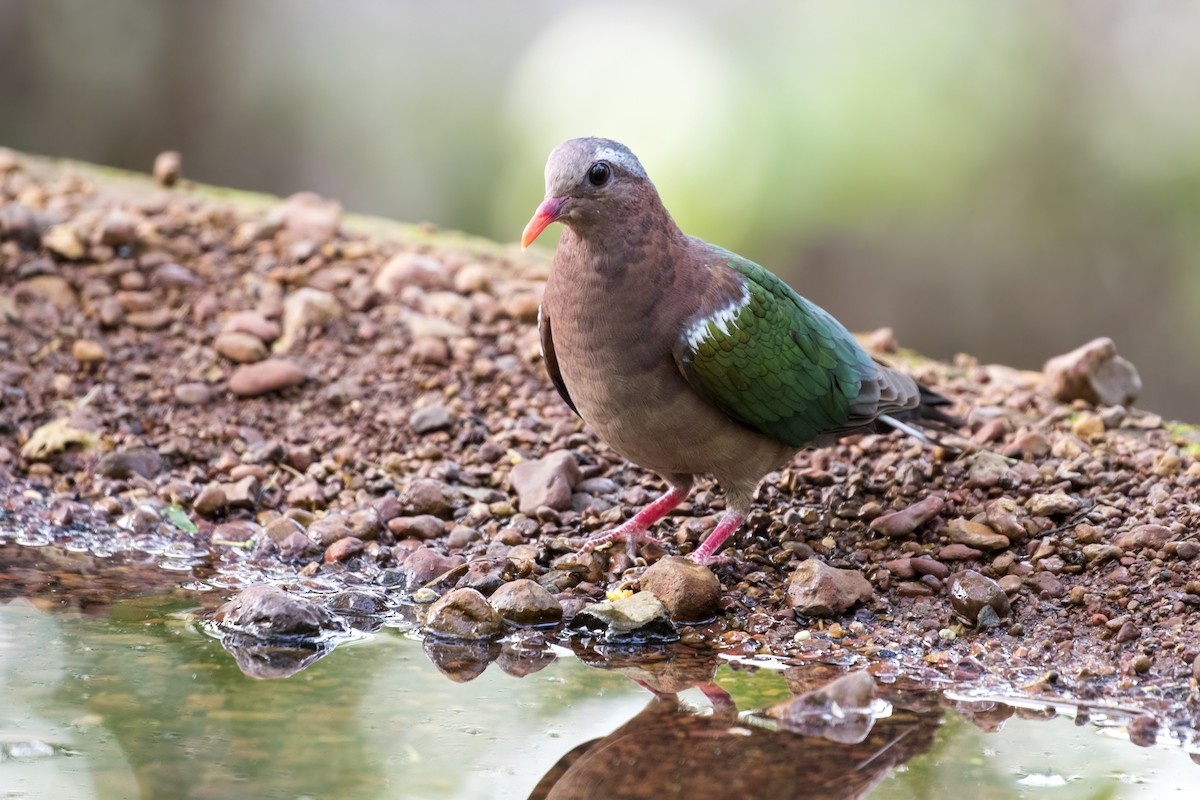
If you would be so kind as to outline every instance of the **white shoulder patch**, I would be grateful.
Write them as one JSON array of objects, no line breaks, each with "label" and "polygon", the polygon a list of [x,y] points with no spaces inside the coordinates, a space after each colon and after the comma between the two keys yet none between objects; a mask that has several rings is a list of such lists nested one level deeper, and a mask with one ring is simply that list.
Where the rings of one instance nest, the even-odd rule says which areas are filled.
[{"label": "white shoulder patch", "polygon": [[711,314],[700,318],[694,321],[685,334],[685,340],[692,349],[697,349],[700,343],[711,335],[710,328],[726,336],[737,330],[737,318],[740,313],[750,302],[750,294],[747,288],[743,283],[740,296]]}]

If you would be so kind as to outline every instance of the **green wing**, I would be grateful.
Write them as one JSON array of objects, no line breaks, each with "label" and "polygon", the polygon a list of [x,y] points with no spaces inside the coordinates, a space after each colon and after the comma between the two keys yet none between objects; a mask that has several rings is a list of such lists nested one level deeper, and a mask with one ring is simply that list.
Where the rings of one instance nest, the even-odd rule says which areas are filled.
[{"label": "green wing", "polygon": [[740,275],[741,291],[728,296],[728,304],[714,313],[696,318],[680,337],[674,352],[678,368],[691,386],[732,417],[783,443],[799,448],[822,434],[843,432],[867,425],[879,414],[880,369],[839,321],[806,299],[769,271],[732,253],[714,248],[715,255]]}]

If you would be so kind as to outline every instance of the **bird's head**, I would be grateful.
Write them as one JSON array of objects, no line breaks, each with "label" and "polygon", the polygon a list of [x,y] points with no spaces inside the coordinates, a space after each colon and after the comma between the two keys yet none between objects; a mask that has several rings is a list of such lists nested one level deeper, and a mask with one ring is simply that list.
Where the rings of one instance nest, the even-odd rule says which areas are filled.
[{"label": "bird's head", "polygon": [[609,220],[624,219],[644,201],[648,190],[650,195],[656,194],[639,160],[626,146],[611,140],[599,138],[577,138],[561,143],[550,155],[545,168],[546,197],[524,229],[521,241],[522,249],[527,248],[550,223],[558,221],[578,230]]}]

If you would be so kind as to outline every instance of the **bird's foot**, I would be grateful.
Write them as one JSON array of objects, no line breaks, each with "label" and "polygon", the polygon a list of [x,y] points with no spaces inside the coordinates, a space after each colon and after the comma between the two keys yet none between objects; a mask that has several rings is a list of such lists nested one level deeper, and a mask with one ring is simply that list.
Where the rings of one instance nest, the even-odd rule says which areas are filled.
[{"label": "bird's foot", "polygon": [[625,542],[631,561],[636,560],[636,550],[639,545],[659,541],[643,527],[633,525],[635,518],[610,531],[592,536],[577,550],[581,554],[590,553],[601,547],[613,542]]},{"label": "bird's foot", "polygon": [[635,560],[637,545],[649,542],[657,542],[656,538],[647,532],[649,528],[678,505],[686,495],[686,489],[672,486],[669,491],[642,509],[630,519],[611,531],[594,536],[587,540],[579,550],[580,554],[590,553],[599,547],[614,541],[625,541],[631,560]]},{"label": "bird's foot", "polygon": [[728,510],[722,517],[717,526],[704,542],[688,556],[695,562],[707,566],[715,565],[727,559],[715,555],[717,549],[743,524],[745,517],[736,511]]}]

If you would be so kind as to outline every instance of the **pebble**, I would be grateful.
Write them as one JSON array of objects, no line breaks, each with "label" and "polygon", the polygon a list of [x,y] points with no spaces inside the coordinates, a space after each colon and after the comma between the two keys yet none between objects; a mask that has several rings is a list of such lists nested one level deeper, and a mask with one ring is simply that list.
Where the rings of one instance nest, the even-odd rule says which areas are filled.
[{"label": "pebble", "polygon": [[1009,482],[1010,468],[1005,458],[998,454],[988,451],[982,451],[970,457],[968,475],[966,485],[971,488],[988,488]]},{"label": "pebble", "polygon": [[72,346],[72,355],[78,362],[87,364],[103,362],[106,358],[106,354],[104,348],[96,341],[89,339],[76,339]]},{"label": "pebble", "polygon": [[579,611],[571,621],[571,628],[600,636],[603,641],[610,642],[653,641],[675,641],[679,636],[666,608],[659,599],[649,592],[642,591],[622,599],[591,604]]},{"label": "pebble", "polygon": [[982,557],[983,552],[979,550],[960,543],[952,543],[941,548],[938,552],[938,558],[944,561],[966,561],[977,560]]},{"label": "pebble", "polygon": [[281,358],[269,358],[259,362],[240,366],[234,371],[229,380],[229,388],[235,394],[242,397],[254,397],[299,385],[308,379],[305,371],[292,361]]},{"label": "pebble", "polygon": [[[387,529],[398,538],[414,538],[426,540],[437,539],[445,533],[446,523],[438,517],[429,514],[414,516],[397,516],[387,521]],[[478,534],[468,527],[467,531]]]},{"label": "pebble", "polygon": [[1040,571],[1031,574],[1025,579],[1025,583],[1042,597],[1049,598],[1061,597],[1066,594],[1066,589],[1062,582],[1052,573],[1045,571]]},{"label": "pebble", "polygon": [[174,397],[181,403],[185,405],[202,405],[207,403],[211,399],[212,393],[208,386],[203,383],[194,382],[176,385],[173,390]]},{"label": "pebble", "polygon": [[1005,549],[1011,544],[1008,537],[994,531],[986,525],[962,518],[956,518],[947,524],[944,531],[951,541],[981,550],[990,551]]},{"label": "pebble", "polygon": [[280,337],[273,343],[273,350],[277,353],[287,352],[298,342],[307,331],[322,329],[325,325],[342,316],[343,311],[340,302],[334,295],[328,292],[310,287],[303,287],[293,292],[284,300],[282,318],[282,331]]},{"label": "pebble", "polygon": [[224,511],[227,504],[227,499],[223,489],[219,484],[211,483],[203,488],[194,500],[192,506],[195,512],[205,517],[212,517]]},{"label": "pebble", "polygon": [[218,609],[214,617],[217,624],[225,630],[234,630],[261,638],[292,637],[316,637],[329,630],[346,630],[346,624],[319,603],[291,594],[274,585],[260,584],[248,587]]},{"label": "pebble", "polygon": [[205,283],[191,270],[175,262],[167,262],[156,266],[150,276],[149,285],[159,288],[174,289],[201,287]]},{"label": "pebble", "polygon": [[870,528],[880,534],[893,538],[910,535],[920,526],[940,513],[945,505],[942,497],[937,495],[931,495],[911,505],[904,509],[877,517],[870,524]]},{"label": "pebble", "polygon": [[816,559],[810,559],[801,563],[789,580],[787,595],[788,604],[798,613],[812,617],[837,617],[856,604],[870,601],[874,595],[871,585],[861,573],[856,570],[834,568]]},{"label": "pebble", "polygon": [[990,607],[995,613],[997,619],[1002,619],[1010,615],[1011,607],[1007,594],[997,582],[973,570],[968,570],[952,574],[947,583],[947,591],[952,609],[959,617],[972,624],[981,623],[980,612],[985,607]]},{"label": "pebble", "polygon": [[1070,495],[1060,492],[1045,494],[1035,494],[1026,502],[1026,506],[1032,515],[1039,516],[1058,516],[1072,513],[1078,510],[1081,506],[1080,500]]},{"label": "pebble", "polygon": [[1002,497],[988,502],[985,507],[985,516],[987,525],[995,532],[1005,536],[1012,540],[1022,541],[1028,537],[1028,533],[1022,523],[1022,519],[1026,516],[1025,509],[1017,504],[1012,498]]},{"label": "pebble", "polygon": [[166,308],[158,308],[153,310],[129,312],[125,317],[125,322],[132,327],[144,330],[159,330],[168,326],[173,320],[172,312]]},{"label": "pebble", "polygon": [[706,567],[681,556],[668,556],[654,563],[641,576],[641,588],[655,595],[667,609],[672,619],[677,622],[697,622],[711,620],[718,613],[721,594],[721,585],[715,575]]},{"label": "pebble", "polygon": [[278,338],[282,332],[278,323],[270,320],[262,314],[256,311],[239,311],[231,314],[226,318],[222,326],[222,333],[237,333],[248,334],[255,337],[263,342],[271,342]]},{"label": "pebble", "polygon": [[379,268],[373,280],[373,287],[387,298],[396,298],[402,289],[408,286],[416,286],[425,290],[445,289],[447,285],[447,271],[441,262],[429,256],[410,252],[401,252],[392,257]]},{"label": "pebble", "polygon": [[182,155],[176,151],[163,151],[156,156],[153,166],[153,174],[156,181],[163,186],[172,187],[178,182],[182,171]]},{"label": "pebble", "polygon": [[997,582],[1001,589],[1008,595],[1013,595],[1019,592],[1023,584],[1023,580],[1020,576],[1010,574],[1000,577]]},{"label": "pebble", "polygon": [[352,536],[346,536],[335,541],[326,548],[324,555],[324,562],[329,563],[344,561],[363,551],[366,546],[362,539]]},{"label": "pebble", "polygon": [[409,422],[416,433],[423,434],[451,428],[454,422],[454,414],[448,406],[440,403],[435,403],[418,409],[410,415]]},{"label": "pebble", "polygon": [[448,556],[428,547],[419,547],[403,559],[402,568],[406,575],[405,589],[409,591],[413,591],[423,586],[443,574],[466,562],[461,555]]},{"label": "pebble", "polygon": [[565,511],[571,509],[572,491],[580,479],[580,471],[578,463],[570,451],[560,450],[551,453],[540,459],[523,461],[515,465],[510,472],[510,480],[519,498],[518,508],[523,513],[532,514],[543,505],[558,511]]},{"label": "pebble", "polygon": [[939,579],[944,579],[949,576],[950,572],[949,567],[934,558],[927,556],[919,556],[911,559],[911,564],[916,573],[923,575],[929,575]]},{"label": "pebble", "polygon": [[493,592],[488,602],[499,612],[506,621],[522,626],[554,625],[563,619],[563,606],[554,596],[533,580],[519,579],[504,584]]},{"label": "pebble", "polygon": [[1099,337],[1068,353],[1048,360],[1042,370],[1051,396],[1063,403],[1080,400],[1099,405],[1132,405],[1141,392],[1142,382],[1135,366],[1117,354],[1114,342],[1109,337]]},{"label": "pebble", "polygon": [[1144,524],[1129,530],[1118,533],[1112,543],[1117,547],[1125,551],[1145,548],[1155,550],[1161,549],[1169,541],[1173,534],[1171,530],[1165,526],[1154,524]]},{"label": "pebble", "polygon": [[77,260],[83,257],[86,252],[85,244],[74,226],[68,223],[55,224],[47,229],[42,238],[42,245],[48,250],[66,259]]},{"label": "pebble", "polygon": [[448,489],[445,484],[435,479],[424,478],[416,480],[406,486],[401,493],[400,502],[416,516],[430,515],[446,519],[452,514],[453,508]]},{"label": "pebble", "polygon": [[261,361],[267,357],[268,351],[262,340],[250,334],[234,332],[223,332],[218,334],[213,343],[214,349],[221,355],[237,363],[252,363]]},{"label": "pebble", "polygon": [[94,474],[108,478],[125,480],[136,474],[148,479],[153,478],[161,472],[164,465],[161,457],[155,449],[142,447],[106,454],[98,460],[93,469]]},{"label": "pebble", "polygon": [[453,590],[438,600],[429,608],[423,628],[430,634],[447,638],[466,640],[490,639],[501,634],[504,628],[501,614],[492,607],[481,593],[472,588],[461,588]]}]

